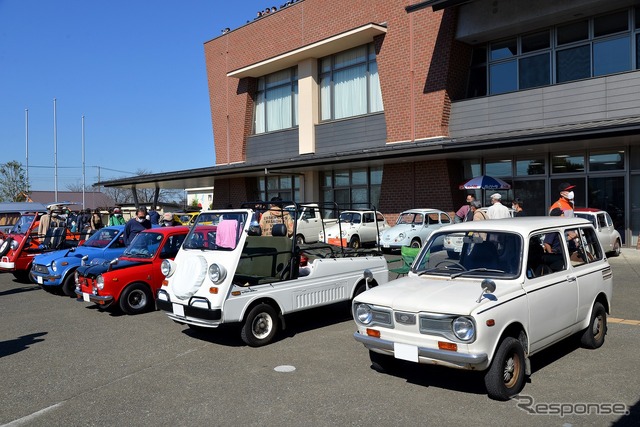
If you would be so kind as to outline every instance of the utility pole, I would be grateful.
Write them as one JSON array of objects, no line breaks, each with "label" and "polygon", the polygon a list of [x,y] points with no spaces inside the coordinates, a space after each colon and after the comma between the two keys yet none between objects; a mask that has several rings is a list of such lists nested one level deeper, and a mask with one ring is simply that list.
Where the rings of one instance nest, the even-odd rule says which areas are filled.
[{"label": "utility pole", "polygon": [[57,204],[58,200],[58,185],[57,162],[57,127],[56,104],[56,98],[53,99],[54,111],[54,200]]},{"label": "utility pole", "polygon": [[85,208],[85,189],[86,185],[85,166],[85,125],[84,121],[85,117],[83,114],[82,119],[82,151],[81,149],[82,157],[82,205],[83,211]]}]

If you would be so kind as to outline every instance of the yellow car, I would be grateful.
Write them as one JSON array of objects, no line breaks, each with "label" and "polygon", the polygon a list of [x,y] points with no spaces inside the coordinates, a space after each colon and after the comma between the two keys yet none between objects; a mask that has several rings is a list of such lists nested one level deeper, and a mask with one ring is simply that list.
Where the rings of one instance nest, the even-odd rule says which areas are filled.
[{"label": "yellow car", "polygon": [[191,226],[195,221],[200,212],[186,212],[184,213],[178,213],[174,214],[174,219],[180,222],[182,225]]}]

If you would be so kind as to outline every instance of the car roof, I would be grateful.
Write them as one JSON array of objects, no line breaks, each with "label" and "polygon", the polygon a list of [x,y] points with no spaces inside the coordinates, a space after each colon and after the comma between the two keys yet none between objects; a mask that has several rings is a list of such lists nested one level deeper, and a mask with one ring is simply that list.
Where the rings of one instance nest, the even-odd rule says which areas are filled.
[{"label": "car roof", "polygon": [[188,232],[190,228],[187,226],[182,225],[178,225],[176,226],[158,227],[144,230],[141,232],[151,232],[163,234],[168,234],[173,232],[180,231],[179,229],[183,229],[186,232]]},{"label": "car roof", "polygon": [[594,208],[575,208],[574,210],[575,212],[586,213],[590,213],[605,212],[600,209]]},{"label": "car roof", "polygon": [[443,211],[438,209],[430,208],[423,208],[425,209],[419,208],[414,208],[412,209],[405,210],[400,214],[407,213],[444,213],[446,214],[447,213]]},{"label": "car roof", "polygon": [[522,217],[493,220],[472,221],[443,226],[439,231],[463,231],[471,229],[475,231],[495,231],[497,230],[511,232],[516,232],[522,234],[527,234],[536,230],[563,227],[591,225],[586,219],[578,218],[550,217],[546,216],[531,216],[527,217]]}]

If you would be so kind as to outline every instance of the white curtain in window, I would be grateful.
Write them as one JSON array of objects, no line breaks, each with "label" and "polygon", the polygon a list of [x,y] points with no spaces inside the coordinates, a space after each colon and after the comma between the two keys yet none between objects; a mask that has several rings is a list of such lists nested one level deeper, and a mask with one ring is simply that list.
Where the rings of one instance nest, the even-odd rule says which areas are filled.
[{"label": "white curtain in window", "polygon": [[266,111],[267,120],[266,127],[266,131],[273,131],[292,127],[292,104],[291,88],[290,84],[285,86],[267,90]]},{"label": "white curtain in window", "polygon": [[369,92],[370,106],[370,112],[376,112],[383,111],[383,104],[380,86],[380,82],[379,77],[377,63],[373,62],[369,64],[370,70]]},{"label": "white curtain in window", "polygon": [[331,120],[331,82],[329,76],[325,76],[321,78],[320,86],[321,108],[321,120]]},{"label": "white curtain in window", "polygon": [[299,114],[298,89],[298,85],[297,80],[295,83],[294,81],[293,96],[293,126],[297,126],[299,122],[298,121]]},{"label": "white curtain in window", "polygon": [[365,64],[334,72],[334,99],[335,119],[365,114],[367,113],[367,99],[366,76],[366,64]]},{"label": "white curtain in window", "polygon": [[265,107],[264,92],[258,92],[255,106],[254,125],[254,134],[265,133]]}]

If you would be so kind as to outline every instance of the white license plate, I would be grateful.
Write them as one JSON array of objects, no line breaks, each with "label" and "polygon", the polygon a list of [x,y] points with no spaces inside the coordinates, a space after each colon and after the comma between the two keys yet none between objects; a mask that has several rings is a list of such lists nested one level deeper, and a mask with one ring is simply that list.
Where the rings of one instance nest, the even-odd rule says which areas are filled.
[{"label": "white license plate", "polygon": [[384,243],[383,246],[384,248],[388,248],[391,246],[387,243]]},{"label": "white license plate", "polygon": [[395,358],[409,361],[418,363],[418,347],[413,345],[404,344],[398,343],[394,343],[394,352]]},{"label": "white license plate", "polygon": [[43,277],[39,276],[37,276],[37,283],[39,284],[43,284]]},{"label": "white license plate", "polygon": [[178,316],[185,317],[183,304],[182,306],[181,304],[172,303],[172,305],[173,313]]},{"label": "white license plate", "polygon": [[83,301],[88,302],[90,302],[90,297],[89,293],[83,292]]}]

